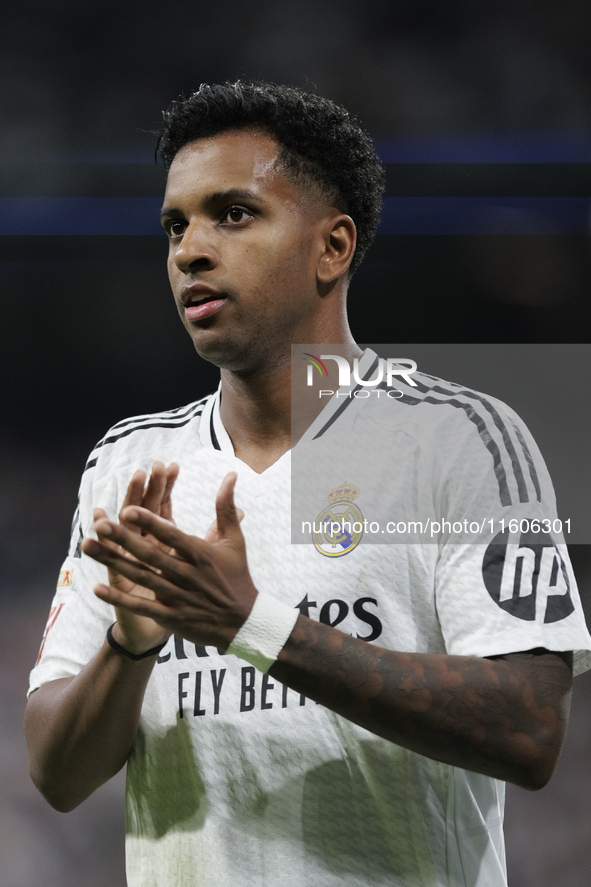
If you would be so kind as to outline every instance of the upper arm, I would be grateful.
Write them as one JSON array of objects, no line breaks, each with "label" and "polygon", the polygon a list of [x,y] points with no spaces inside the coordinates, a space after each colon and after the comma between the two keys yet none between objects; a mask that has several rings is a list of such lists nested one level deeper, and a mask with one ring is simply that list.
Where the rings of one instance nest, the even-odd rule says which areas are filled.
[{"label": "upper arm", "polygon": [[45,683],[31,693],[26,706],[24,720],[25,735],[29,756],[29,769],[32,777],[35,782],[46,740],[51,728],[53,717],[57,712],[61,695],[74,678],[65,677]]},{"label": "upper arm", "polygon": [[42,726],[42,722],[47,718],[51,716],[51,712],[64,690],[72,681],[74,677],[65,677],[45,683],[31,693],[27,702],[25,710],[25,730],[27,734],[31,732],[31,728],[36,729]]}]

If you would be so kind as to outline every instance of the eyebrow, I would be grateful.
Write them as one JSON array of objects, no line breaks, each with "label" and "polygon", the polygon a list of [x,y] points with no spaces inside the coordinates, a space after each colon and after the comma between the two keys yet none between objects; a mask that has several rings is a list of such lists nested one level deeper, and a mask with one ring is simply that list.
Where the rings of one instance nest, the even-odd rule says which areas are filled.
[{"label": "eyebrow", "polygon": [[[203,201],[205,208],[209,209],[217,207],[223,204],[232,203],[238,201],[246,201],[252,203],[262,203],[262,198],[257,192],[246,189],[227,189],[229,190],[213,192],[205,197]],[[172,217],[183,217],[184,213],[181,209],[174,207],[162,207],[160,214],[161,220]]]}]

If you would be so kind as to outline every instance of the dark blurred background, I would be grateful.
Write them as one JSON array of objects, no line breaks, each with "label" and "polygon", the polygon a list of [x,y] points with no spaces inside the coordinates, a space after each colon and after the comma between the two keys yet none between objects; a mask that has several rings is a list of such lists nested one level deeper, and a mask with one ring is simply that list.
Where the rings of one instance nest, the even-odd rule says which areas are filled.
[{"label": "dark blurred background", "polygon": [[[153,162],[154,138],[161,112],[174,98],[206,81],[253,77],[312,88],[346,105],[363,119],[388,167],[388,190],[381,233],[351,287],[352,328],[359,341],[446,343],[587,343],[591,342],[589,211],[591,204],[591,13],[587,0],[448,0],[329,1],[219,0],[213,5],[57,0],[22,0],[3,7],[0,23],[2,89],[0,93],[0,364],[3,382],[0,482],[0,602],[0,884],[12,887],[104,887],[124,886],[122,777],[117,778],[70,815],[55,814],[28,781],[21,725],[28,671],[34,661],[67,540],[80,474],[87,453],[110,425],[128,415],[171,408],[197,398],[215,386],[216,373],[196,357],[175,313],[165,273],[166,245],[155,220],[165,176]],[[554,781],[537,796],[508,787],[507,830],[510,887],[587,886],[591,881],[586,853],[591,832],[591,679],[577,681],[570,733]],[[591,600],[591,559],[586,545],[572,549],[586,607]],[[584,408],[589,371],[569,381]]]}]

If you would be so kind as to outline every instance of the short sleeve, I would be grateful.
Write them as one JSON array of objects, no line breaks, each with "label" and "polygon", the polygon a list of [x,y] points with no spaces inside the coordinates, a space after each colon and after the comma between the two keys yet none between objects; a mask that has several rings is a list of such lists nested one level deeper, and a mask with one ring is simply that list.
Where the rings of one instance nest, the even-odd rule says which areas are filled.
[{"label": "short sleeve", "polygon": [[527,541],[497,545],[449,546],[439,564],[436,591],[438,613],[448,654],[490,656],[543,648],[557,652],[574,651],[575,675],[591,668],[591,640],[585,622],[576,582],[566,546],[562,544],[541,544]]},{"label": "short sleeve", "polygon": [[74,518],[69,552],[60,571],[55,595],[51,605],[36,664],[30,675],[29,694],[47,682],[61,678],[75,676],[102,646],[107,628],[115,619],[114,608],[99,599],[93,594],[94,585],[108,581],[106,568],[84,555],[80,549],[80,541],[86,536],[93,535],[92,507],[101,504],[110,514],[114,510],[110,505],[108,491],[93,502],[96,492],[93,487],[93,473],[92,468],[83,475],[80,491],[79,505]]},{"label": "short sleeve", "polygon": [[496,401],[495,408],[499,420],[496,434],[485,440],[474,426],[456,438],[456,447],[448,453],[442,498],[447,504],[445,514],[452,525],[473,521],[480,529],[473,543],[449,533],[442,539],[436,575],[436,604],[447,650],[450,654],[488,656],[518,652],[541,647],[558,652],[575,651],[575,674],[591,668],[591,638],[586,626],[575,577],[557,516],[555,494],[545,463],[528,429],[510,409]]}]

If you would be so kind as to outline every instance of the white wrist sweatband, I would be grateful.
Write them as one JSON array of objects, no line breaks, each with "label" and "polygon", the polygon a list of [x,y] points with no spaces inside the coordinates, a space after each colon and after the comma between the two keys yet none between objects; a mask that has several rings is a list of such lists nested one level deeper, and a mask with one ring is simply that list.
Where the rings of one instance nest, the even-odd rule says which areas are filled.
[{"label": "white wrist sweatband", "polygon": [[263,672],[267,672],[276,659],[292,631],[299,614],[298,610],[268,595],[259,593],[247,619],[238,632],[227,651],[247,661]]}]

